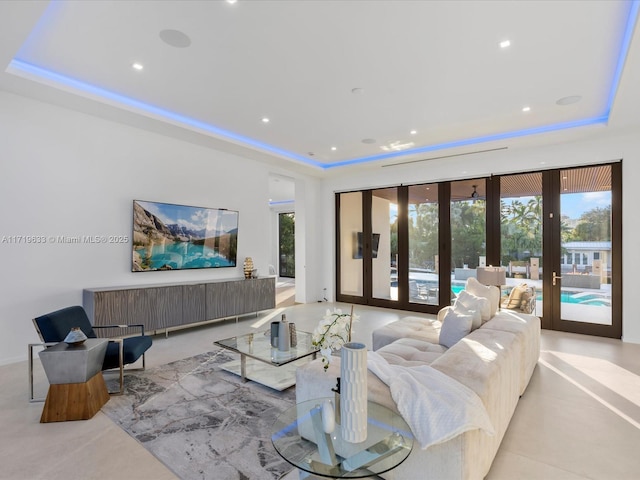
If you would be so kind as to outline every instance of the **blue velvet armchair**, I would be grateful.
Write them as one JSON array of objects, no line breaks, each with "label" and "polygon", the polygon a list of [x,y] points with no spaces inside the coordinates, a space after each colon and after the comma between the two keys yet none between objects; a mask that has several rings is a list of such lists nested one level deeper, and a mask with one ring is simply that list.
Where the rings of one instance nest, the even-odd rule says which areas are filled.
[{"label": "blue velvet armchair", "polygon": [[[37,317],[33,321],[41,340],[46,344],[62,342],[73,327],[79,327],[88,338],[97,338],[94,329],[105,328],[138,329],[141,334],[124,338],[110,339],[108,345],[103,364],[102,371],[119,368],[119,391],[109,393],[122,394],[123,388],[124,365],[132,364],[142,357],[142,369],[145,369],[145,352],[152,346],[152,338],[144,334],[144,326],[140,324],[128,325],[92,326],[82,306],[72,306]],[[30,382],[32,382],[32,372],[30,372]]]}]

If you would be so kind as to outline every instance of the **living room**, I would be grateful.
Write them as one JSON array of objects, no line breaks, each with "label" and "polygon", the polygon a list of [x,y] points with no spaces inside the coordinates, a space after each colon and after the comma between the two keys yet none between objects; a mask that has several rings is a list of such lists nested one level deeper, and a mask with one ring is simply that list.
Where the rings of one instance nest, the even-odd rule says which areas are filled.
[{"label": "living room", "polygon": [[[640,343],[640,327],[633,296],[637,282],[634,265],[640,265],[640,252],[635,247],[640,227],[634,207],[640,200],[640,193],[633,187],[640,182],[640,116],[637,112],[640,51],[637,40],[631,45],[607,123],[531,135],[512,148],[490,152],[470,153],[504,146],[501,142],[416,154],[426,161],[383,167],[375,162],[321,169],[254,150],[251,157],[247,149],[179,127],[104,103],[94,105],[89,99],[3,70],[0,97],[1,152],[3,166],[0,184],[3,226],[2,236],[130,236],[132,199],[224,208],[239,212],[238,266],[234,269],[141,273],[131,273],[131,250],[129,244],[2,243],[3,263],[1,310],[0,365],[21,392],[2,391],[3,396],[22,395],[25,405],[22,410],[12,410],[27,423],[37,419],[26,400],[26,345],[38,340],[31,318],[64,306],[82,304],[82,289],[116,286],[200,281],[241,276],[241,260],[252,256],[259,275],[267,275],[275,252],[274,210],[269,205],[268,177],[280,174],[295,181],[296,247],[296,302],[314,306],[324,298],[335,299],[335,192],[425,182],[486,177],[497,174],[607,163],[622,159],[623,180],[622,239],[624,254],[621,350]],[[0,60],[8,67],[48,2],[2,2]],[[95,418],[63,433],[76,439],[108,427],[108,418]],[[198,332],[187,336],[182,344],[156,342],[150,351],[175,348],[186,356],[196,354],[203,344],[187,353]],[[36,432],[62,444],[55,431],[70,427],[52,425],[48,433]],[[171,352],[157,356],[164,364],[177,358]],[[597,339],[590,338],[583,346],[598,349]],[[19,440],[21,431],[16,424],[10,432]],[[207,345],[219,334],[208,334]],[[466,154],[444,158],[451,152]],[[222,334],[233,331],[225,324]],[[309,319],[309,329],[319,318]]]}]

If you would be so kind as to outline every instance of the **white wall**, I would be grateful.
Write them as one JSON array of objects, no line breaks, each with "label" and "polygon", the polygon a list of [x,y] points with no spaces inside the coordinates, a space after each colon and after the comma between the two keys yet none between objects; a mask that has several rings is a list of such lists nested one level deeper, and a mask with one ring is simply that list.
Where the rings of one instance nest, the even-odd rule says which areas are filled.
[{"label": "white wall", "polygon": [[298,178],[295,182],[295,246],[296,278],[295,301],[299,303],[309,303],[323,299],[323,293],[319,281],[322,277],[323,258],[318,254],[323,232],[320,207],[320,184],[318,180]]},{"label": "white wall", "polygon": [[[0,91],[0,259],[0,364],[26,359],[26,343],[38,341],[31,318],[69,305],[82,304],[82,288],[241,277],[244,257],[251,256],[260,274],[267,274],[271,260],[270,213],[268,202],[268,167],[264,164]],[[238,267],[187,271],[131,273],[131,243],[84,244],[28,243],[11,243],[10,237],[21,235],[49,237],[82,235],[131,236],[133,199],[232,209],[239,210]]]},{"label": "white wall", "polygon": [[[81,302],[82,288],[118,285],[146,284],[235,277],[240,277],[243,257],[252,256],[260,274],[266,274],[273,255],[273,218],[268,206],[268,167],[260,163],[0,91],[0,291],[0,365],[26,358],[26,343],[38,341],[30,319],[40,314]],[[320,299],[326,286],[328,299],[335,298],[335,232],[334,191],[480,176],[610,161],[623,158],[623,299],[623,340],[640,343],[640,319],[632,297],[639,287],[637,268],[640,263],[640,249],[636,248],[640,226],[635,209],[640,200],[640,141],[630,134],[613,138],[594,138],[584,142],[445,159],[350,174],[348,170],[340,171],[341,176],[323,181],[294,174],[296,185],[296,302],[313,302]],[[1,241],[13,236],[131,235],[132,199],[152,200],[239,210],[238,267],[234,269],[130,273],[130,244],[32,244]]]},{"label": "white wall", "polygon": [[[323,187],[323,209],[333,209],[334,192],[406,184],[414,184],[433,181],[481,177],[493,174],[528,171],[606,162],[623,159],[623,340],[640,344],[640,316],[633,298],[640,287],[640,250],[637,246],[640,233],[640,224],[636,206],[640,204],[640,153],[640,136],[632,134],[608,137],[605,132],[594,131],[589,140],[563,144],[518,150],[510,150],[433,160],[394,167],[376,168],[351,174],[344,170],[334,178],[326,180]],[[334,286],[335,268],[327,262],[324,269],[324,282]],[[324,242],[330,243],[334,234],[333,229],[324,232]],[[332,249],[328,247],[323,250],[325,255],[332,255]],[[329,298],[336,298],[333,289],[329,294]]]}]

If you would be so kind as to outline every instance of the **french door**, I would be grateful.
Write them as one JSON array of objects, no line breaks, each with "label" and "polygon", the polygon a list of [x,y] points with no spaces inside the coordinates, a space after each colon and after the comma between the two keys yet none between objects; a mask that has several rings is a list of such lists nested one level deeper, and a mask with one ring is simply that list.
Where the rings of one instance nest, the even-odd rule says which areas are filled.
[{"label": "french door", "polygon": [[544,306],[543,311],[544,327],[557,330],[617,338],[621,338],[622,296],[622,253],[621,190],[622,176],[620,163],[613,164],[548,171],[546,197],[548,205],[545,209],[545,225],[550,231],[545,240],[550,246],[544,261],[543,290]]},{"label": "french door", "polygon": [[502,286],[502,295],[506,297],[513,288],[522,283],[535,287],[534,313],[542,318],[542,328],[620,338],[622,298],[621,223],[621,162],[611,164],[505,175],[485,178],[386,188],[336,194],[337,300],[431,313],[451,303],[468,278],[475,277],[477,268],[490,265],[503,267],[506,272],[506,284]]}]

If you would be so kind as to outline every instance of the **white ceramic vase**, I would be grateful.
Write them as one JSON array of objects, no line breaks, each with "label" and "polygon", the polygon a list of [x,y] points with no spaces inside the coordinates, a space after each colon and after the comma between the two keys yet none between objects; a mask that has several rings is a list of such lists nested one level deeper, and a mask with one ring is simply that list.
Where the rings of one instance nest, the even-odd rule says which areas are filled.
[{"label": "white ceramic vase", "polygon": [[324,432],[328,434],[333,432],[335,425],[335,413],[332,401],[327,399],[323,402],[322,409],[322,418],[323,428]]},{"label": "white ceramic vase", "polygon": [[340,410],[342,439],[348,442],[356,443],[363,442],[367,437],[367,352],[365,344],[352,342],[343,345],[341,349],[341,377]]}]

